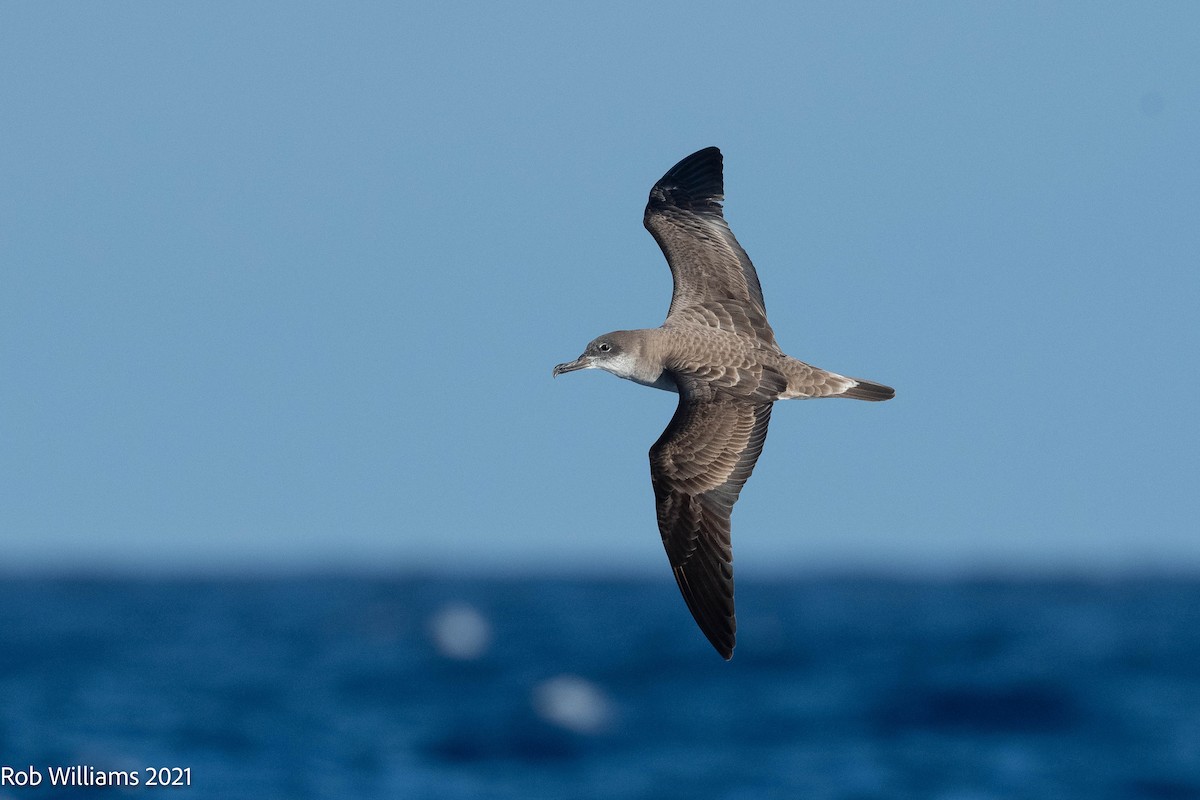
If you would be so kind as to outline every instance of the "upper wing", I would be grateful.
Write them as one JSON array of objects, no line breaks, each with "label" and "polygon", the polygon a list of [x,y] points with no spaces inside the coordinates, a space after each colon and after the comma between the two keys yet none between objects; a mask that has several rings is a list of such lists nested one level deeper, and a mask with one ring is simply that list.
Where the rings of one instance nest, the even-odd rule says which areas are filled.
[{"label": "upper wing", "polygon": [[722,156],[717,147],[708,147],[685,158],[664,175],[651,190],[643,221],[663,251],[673,273],[674,289],[667,320],[686,320],[756,337],[767,345],[775,345],[774,334],[767,321],[761,287],[752,262],[737,241],[723,217],[721,201],[723,197]]},{"label": "upper wing", "polygon": [[681,593],[701,630],[724,659],[732,658],[736,629],[730,524],[731,511],[761,452],[771,412],[772,403],[750,403],[713,392],[701,383],[679,378],[680,402],[670,424],[650,451],[651,477],[656,499],[658,523],[665,548]]}]

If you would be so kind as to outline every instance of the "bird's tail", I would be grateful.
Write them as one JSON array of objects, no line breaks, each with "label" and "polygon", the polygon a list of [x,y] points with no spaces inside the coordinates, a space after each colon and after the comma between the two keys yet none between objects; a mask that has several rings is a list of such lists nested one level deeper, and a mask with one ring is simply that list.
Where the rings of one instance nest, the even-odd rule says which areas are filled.
[{"label": "bird's tail", "polygon": [[785,358],[779,370],[787,380],[786,388],[779,394],[778,399],[833,397],[843,397],[871,401],[884,401],[895,397],[894,388],[874,382],[845,376],[824,370],[792,358]]},{"label": "bird's tail", "polygon": [[838,395],[847,398],[871,401],[885,401],[891,399],[895,396],[895,390],[891,387],[878,383],[861,379],[851,378],[854,384]]}]

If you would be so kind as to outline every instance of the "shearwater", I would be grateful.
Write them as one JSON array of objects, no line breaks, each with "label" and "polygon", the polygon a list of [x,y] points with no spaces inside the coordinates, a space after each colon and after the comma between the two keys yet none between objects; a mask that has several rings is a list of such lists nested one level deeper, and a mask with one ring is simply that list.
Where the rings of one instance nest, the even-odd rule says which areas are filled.
[{"label": "shearwater", "polygon": [[649,454],[659,530],[680,591],[699,628],[724,659],[732,658],[736,629],[730,517],[734,505],[761,452],[774,402],[782,399],[836,397],[882,402],[895,396],[889,386],[825,371],[783,354],[768,323],[757,272],[723,217],[723,159],[718,147],[708,147],[681,160],[652,187],[643,222],[664,253],[673,275],[673,295],[665,322],[659,328],[610,332],[591,341],[578,359],[555,366],[553,376],[582,369],[601,369],[639,384],[679,393],[678,409]]}]

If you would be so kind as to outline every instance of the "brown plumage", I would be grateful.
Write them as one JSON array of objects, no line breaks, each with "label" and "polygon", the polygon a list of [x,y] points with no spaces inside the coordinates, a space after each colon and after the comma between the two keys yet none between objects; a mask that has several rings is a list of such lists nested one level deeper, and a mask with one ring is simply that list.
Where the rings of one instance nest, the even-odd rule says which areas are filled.
[{"label": "brown plumage", "polygon": [[761,287],[754,267],[723,218],[722,155],[712,146],[683,159],[653,186],[643,222],[660,246],[674,275],[674,290],[666,320],[660,328],[614,332],[594,339],[577,360],[555,366],[554,375],[595,367],[648,386],[679,392],[679,407],[649,454],[660,534],[681,593],[701,630],[724,659],[732,658],[736,628],[730,525],[731,511],[762,450],[774,401],[793,398],[838,397],[877,401],[894,397],[890,387],[825,371],[783,354],[766,317]]}]

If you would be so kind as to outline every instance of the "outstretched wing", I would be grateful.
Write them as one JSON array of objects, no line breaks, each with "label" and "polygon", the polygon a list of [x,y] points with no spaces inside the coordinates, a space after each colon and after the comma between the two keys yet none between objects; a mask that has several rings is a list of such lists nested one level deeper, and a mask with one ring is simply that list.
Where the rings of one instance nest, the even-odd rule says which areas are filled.
[{"label": "outstretched wing", "polygon": [[679,378],[680,402],[670,424],[650,451],[651,475],[661,536],[680,591],[702,632],[725,659],[732,658],[736,629],[730,524],[731,511],[762,450],[773,405],[769,402],[756,404],[715,393],[703,384]]},{"label": "outstretched wing", "polygon": [[773,332],[768,323],[760,284],[754,266],[724,220],[721,202],[723,198],[722,155],[717,147],[709,147],[688,156],[666,173],[652,188],[643,221],[663,251],[673,274],[674,288],[667,321],[698,323],[753,337],[770,346],[775,344]]}]

